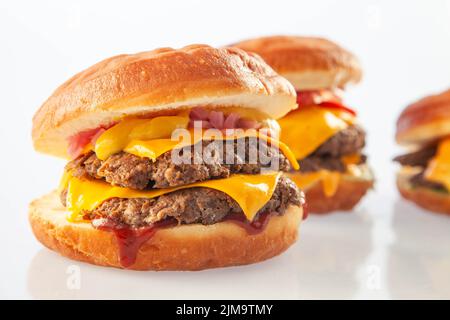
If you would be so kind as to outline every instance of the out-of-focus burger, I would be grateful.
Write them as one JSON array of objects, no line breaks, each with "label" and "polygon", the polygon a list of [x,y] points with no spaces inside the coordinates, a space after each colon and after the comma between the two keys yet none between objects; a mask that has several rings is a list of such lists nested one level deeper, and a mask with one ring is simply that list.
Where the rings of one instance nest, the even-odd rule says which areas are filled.
[{"label": "out-of-focus burger", "polygon": [[404,155],[398,156],[394,160],[401,164],[402,168],[397,177],[397,186],[403,197],[426,209],[437,212],[450,214],[450,89],[442,93],[426,97],[408,106],[400,115],[397,122],[396,140],[399,144],[407,146],[411,151]]},{"label": "out-of-focus burger", "polygon": [[193,45],[177,50],[166,48],[130,55],[120,55],[105,60],[76,75],[59,87],[34,115],[32,136],[36,150],[49,154],[69,158],[59,189],[31,203],[29,217],[35,235],[43,244],[67,257],[100,265],[141,270],[191,270],[253,263],[275,256],[288,248],[297,239],[297,229],[303,215],[303,194],[291,180],[282,176],[282,172],[299,166],[289,148],[278,141],[279,127],[275,120],[296,107],[294,90],[288,81],[278,75],[259,57],[239,49],[217,49],[204,45]]},{"label": "out-of-focus burger", "polygon": [[300,172],[291,172],[290,177],[305,191],[308,208],[311,212],[322,213],[338,210],[351,210],[373,185],[373,176],[366,162],[366,157],[362,152],[365,142],[365,132],[357,123],[355,111],[344,105],[342,99],[342,91],[348,83],[355,83],[360,80],[362,72],[357,59],[349,52],[332,42],[321,38],[290,36],[272,36],[243,41],[233,45],[249,52],[256,52],[273,68],[293,84],[297,92],[298,109],[292,111],[279,120],[281,127],[281,140],[290,146],[300,164]]}]

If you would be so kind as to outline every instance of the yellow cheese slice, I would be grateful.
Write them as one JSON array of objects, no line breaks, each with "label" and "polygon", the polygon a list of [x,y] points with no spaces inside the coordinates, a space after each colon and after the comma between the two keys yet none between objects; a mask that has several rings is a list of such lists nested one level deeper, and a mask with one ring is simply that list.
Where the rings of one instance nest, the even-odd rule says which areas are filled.
[{"label": "yellow cheese slice", "polygon": [[300,160],[306,157],[326,141],[338,132],[346,128],[355,122],[355,118],[347,112],[314,106],[306,106],[291,112],[283,118],[278,120],[281,128],[281,136],[280,140],[287,144],[291,149],[297,159]]},{"label": "yellow cheese slice", "polygon": [[321,183],[323,189],[324,195],[328,197],[332,197],[336,192],[338,188],[341,176],[341,173],[332,171],[324,170],[320,170],[315,172],[301,173],[300,172],[288,174],[288,177],[295,182],[298,187],[304,190],[306,190],[310,187],[316,183]]},{"label": "yellow cheese slice", "polygon": [[81,179],[70,175],[70,173],[66,173],[63,178],[62,183],[67,189],[66,205],[69,212],[68,220],[73,222],[82,221],[83,211],[92,211],[103,202],[108,199],[115,198],[144,198],[148,199],[153,198],[178,190],[189,188],[202,187],[214,189],[225,193],[235,200],[240,206],[248,220],[251,221],[259,210],[270,200],[276,187],[281,173],[279,172],[252,175],[233,175],[229,178],[223,179],[210,180],[172,188],[147,190],[143,191],[109,185],[108,183],[99,180]]},{"label": "yellow cheese slice", "polygon": [[429,163],[427,168],[425,172],[425,179],[436,182],[441,184],[446,187],[447,190],[450,190],[450,136],[449,138],[444,139],[439,143],[436,155]]},{"label": "yellow cheese slice", "polygon": [[341,157],[342,162],[348,166],[349,165],[359,164],[361,161],[361,155],[359,154],[350,154],[348,155],[342,156],[342,159]]},{"label": "yellow cheese slice", "polygon": [[170,137],[171,133],[177,129],[183,129],[187,128],[189,120],[187,116],[183,117],[179,116],[163,116],[150,119],[140,119],[132,118],[124,120],[110,128],[100,135],[95,144],[94,149],[97,156],[100,160],[105,160],[111,155],[121,151],[129,144],[131,140],[150,140]]},{"label": "yellow cheese slice", "polygon": [[181,133],[178,140],[172,139],[171,135],[175,130],[187,128],[187,118],[178,116],[167,116],[150,119],[126,119],[107,130],[97,139],[94,148],[96,154],[99,159],[105,160],[111,155],[121,151],[125,151],[140,157],[146,157],[154,160],[164,153],[173,149],[195,144],[203,139],[208,140],[232,140],[247,137],[257,137],[267,142],[268,144],[278,148],[284,154],[295,170],[298,170],[299,166],[294,155],[287,145],[275,139],[269,137],[255,130],[234,130],[231,134],[227,135],[218,130],[211,129],[203,131],[202,134],[197,134],[191,130],[186,132],[190,133],[187,139]]},{"label": "yellow cheese slice", "polygon": [[130,141],[124,149],[125,152],[141,157],[146,158],[150,158],[153,162],[158,157],[166,152],[171,150],[175,148],[179,143],[178,141],[173,141],[170,139],[156,139],[154,140],[145,141],[139,140],[134,140]]}]

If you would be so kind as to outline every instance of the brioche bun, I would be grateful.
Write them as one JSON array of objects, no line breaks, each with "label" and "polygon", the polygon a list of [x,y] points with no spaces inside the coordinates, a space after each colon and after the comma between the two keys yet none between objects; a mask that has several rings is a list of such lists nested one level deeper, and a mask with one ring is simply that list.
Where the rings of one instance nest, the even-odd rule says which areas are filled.
[{"label": "brioche bun", "polygon": [[450,214],[450,194],[433,190],[429,188],[421,187],[413,187],[410,182],[410,179],[412,175],[408,170],[401,170],[397,176],[397,186],[400,193],[404,198],[409,200],[413,202],[419,206],[423,208],[434,212],[446,214]]},{"label": "brioche bun", "polygon": [[356,83],[360,81],[362,74],[360,65],[356,57],[346,50],[334,43],[326,39],[311,37],[289,36],[271,36],[252,39],[233,44],[233,46],[243,49],[249,52],[254,52],[258,54],[273,68],[292,83],[297,90],[312,90],[332,88],[343,88],[348,83]]},{"label": "brioche bun", "polygon": [[328,213],[334,211],[347,211],[352,210],[355,206],[367,192],[367,191],[373,187],[373,181],[359,180],[350,180],[343,178],[340,182],[336,193],[330,197],[325,196],[322,188],[318,183],[304,192],[308,210],[313,213]]},{"label": "brioche bun", "polygon": [[[360,166],[361,175],[357,177],[350,174],[342,174],[339,183],[336,193],[333,196],[329,197],[325,195],[320,180],[310,185],[301,187],[305,194],[305,198],[308,212],[315,213],[328,213],[334,211],[345,211],[352,210],[354,207],[374,184],[374,179],[371,171],[365,164]],[[295,181],[294,177],[295,173],[291,173],[290,176]]]},{"label": "brioche bun", "polygon": [[[282,216],[271,216],[266,228],[260,233],[255,235],[248,235],[245,230],[231,222],[220,222],[209,226],[198,224],[184,225],[158,230],[152,238],[142,245],[138,253],[136,262],[128,269],[141,270],[195,270],[249,264],[268,259],[281,253],[296,241],[298,234],[298,226],[302,219],[303,209],[297,206],[290,206]],[[99,230],[92,227],[90,223],[72,223],[67,221],[65,208],[61,205],[56,191],[32,202],[29,208],[29,219],[36,238],[47,247],[69,258],[98,265],[122,268],[118,255],[119,250],[113,233]]]},{"label": "brioche bun", "polygon": [[427,144],[446,136],[450,135],[450,89],[442,93],[426,97],[406,107],[400,115],[397,122],[396,140],[399,144],[408,145],[422,145]]},{"label": "brioche bun", "polygon": [[191,45],[178,50],[165,48],[129,55],[119,55],[102,61],[79,73],[60,86],[39,109],[33,119],[32,137],[36,150],[57,156],[67,157],[67,138],[81,131],[105,125],[128,115],[148,114],[153,115],[168,113],[175,110],[197,106],[233,106],[256,109],[272,118],[279,118],[297,107],[295,90],[289,82],[277,74],[258,56],[236,48],[224,48],[218,49],[205,45]]}]

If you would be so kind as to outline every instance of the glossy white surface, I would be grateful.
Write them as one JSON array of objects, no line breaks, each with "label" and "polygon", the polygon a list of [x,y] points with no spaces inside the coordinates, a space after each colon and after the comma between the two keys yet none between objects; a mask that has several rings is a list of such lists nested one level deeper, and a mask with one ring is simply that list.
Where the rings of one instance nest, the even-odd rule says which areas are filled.
[{"label": "glossy white surface", "polygon": [[[337,214],[323,217],[311,216],[301,230],[301,240],[283,255],[262,263],[249,266],[193,272],[139,272],[116,270],[74,262],[61,257],[45,249],[39,249],[30,260],[27,270],[26,283],[28,294],[35,298],[98,298],[207,299],[289,299],[332,298],[450,298],[450,238],[448,218],[425,213],[399,201],[389,211],[369,212],[362,208],[351,214]],[[74,288],[74,275],[79,271],[80,289]]]},{"label": "glossy white surface", "polygon": [[[450,217],[426,212],[400,199],[394,186],[395,165],[389,160],[402,150],[393,142],[394,124],[399,112],[408,103],[421,96],[450,86],[450,1],[408,1],[408,11],[402,1],[339,1],[270,1],[264,2],[231,1],[218,6],[212,2],[188,1],[153,4],[149,2],[110,2],[107,11],[104,4],[88,1],[70,5],[57,1],[1,1],[0,6],[0,34],[2,41],[0,53],[0,84],[2,91],[2,117],[0,136],[4,152],[0,158],[1,177],[0,190],[2,225],[0,236],[0,298],[269,298],[450,298]],[[368,146],[366,150],[377,177],[376,189],[367,196],[354,212],[310,217],[301,227],[299,242],[281,256],[256,265],[198,272],[133,272],[97,267],[68,260],[42,247],[32,236],[26,217],[28,201],[56,187],[65,161],[37,154],[32,149],[30,136],[31,118],[37,108],[60,83],[76,72],[101,59],[118,53],[140,51],[160,46],[179,46],[195,42],[221,45],[252,36],[274,33],[292,33],[315,34],[332,38],[356,53],[361,59],[365,72],[364,81],[346,92],[348,104],[358,109],[360,118],[368,132]],[[79,289],[73,276],[79,271]]]}]

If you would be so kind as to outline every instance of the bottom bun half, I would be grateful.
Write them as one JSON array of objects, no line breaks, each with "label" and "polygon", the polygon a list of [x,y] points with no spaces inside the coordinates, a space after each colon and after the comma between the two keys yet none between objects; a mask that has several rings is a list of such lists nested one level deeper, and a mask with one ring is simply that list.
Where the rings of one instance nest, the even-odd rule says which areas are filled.
[{"label": "bottom bun half", "polygon": [[324,194],[322,186],[318,183],[305,190],[305,195],[308,211],[312,213],[329,213],[335,211],[345,211],[352,210],[354,207],[374,184],[372,180],[369,181],[365,180],[348,180],[344,178],[340,180],[336,193],[333,196],[329,197]]},{"label": "bottom bun half", "polygon": [[422,187],[413,187],[409,181],[410,175],[403,173],[399,173],[397,176],[397,186],[400,193],[404,198],[409,200],[413,202],[419,206],[423,208],[434,212],[446,214],[450,214],[450,194],[440,191],[436,191],[428,188]]},{"label": "bottom bun half", "polygon": [[[271,217],[265,229],[256,235],[250,235],[242,228],[231,222],[222,222],[207,226],[199,224],[184,225],[158,230],[153,237],[143,244],[139,249],[135,263],[127,268],[135,270],[195,270],[249,264],[268,259],[279,254],[284,251],[296,241],[298,234],[298,227],[302,219],[303,211],[301,207],[291,205],[282,216],[275,216]],[[122,268],[119,259],[119,250],[114,233],[96,229],[89,223],[72,223],[66,220],[66,209],[60,204],[59,197],[55,191],[32,202],[29,209],[29,220],[36,238],[47,247],[69,258],[98,265]]]},{"label": "bottom bun half", "polygon": [[[328,196],[324,193],[322,181],[318,180],[306,186],[298,186],[305,192],[306,203],[308,212],[315,213],[329,213],[335,211],[347,211],[353,209],[354,207],[361,199],[365,195],[369,189],[373,188],[374,184],[374,177],[371,169],[366,165],[362,165],[357,167],[354,174],[341,174],[336,191],[332,196]],[[295,173],[294,173],[289,176],[296,182]]]}]

